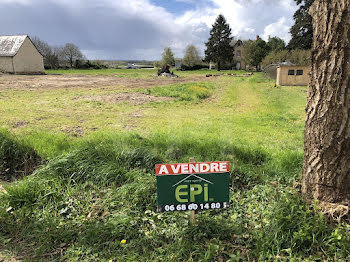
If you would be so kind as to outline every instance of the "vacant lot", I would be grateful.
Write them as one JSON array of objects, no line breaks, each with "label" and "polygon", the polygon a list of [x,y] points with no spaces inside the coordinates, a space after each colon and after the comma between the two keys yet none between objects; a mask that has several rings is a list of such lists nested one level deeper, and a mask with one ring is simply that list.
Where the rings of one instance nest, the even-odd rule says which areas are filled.
[{"label": "vacant lot", "polygon": [[[174,134],[189,133],[196,136],[219,135],[224,139],[234,139],[246,137],[251,143],[256,139],[267,146],[277,143],[300,147],[302,142],[303,110],[306,88],[290,88],[276,89],[273,82],[259,76],[247,77],[235,77],[226,75],[232,73],[240,75],[242,72],[224,72],[219,76],[207,78],[205,70],[192,73],[179,72],[180,78],[171,79],[155,76],[155,70],[89,70],[87,71],[54,71],[54,73],[66,73],[59,75],[33,76],[0,76],[0,125],[8,128],[17,133],[28,133],[39,130],[51,132],[61,131],[69,135],[79,136],[100,130],[131,130],[147,135],[156,132],[164,132]],[[282,127],[274,128],[279,117],[281,121]],[[279,135],[280,139],[276,141],[275,137]],[[293,128],[293,131],[284,130]],[[266,110],[270,110],[266,116]]]},{"label": "vacant lot", "polygon": [[[350,258],[349,229],[347,225],[328,221],[317,208],[303,202],[293,184],[300,179],[303,155],[303,134],[306,87],[275,87],[274,82],[257,73],[250,77],[237,77],[229,74],[243,74],[239,72],[226,71],[217,76],[205,77],[211,71],[179,72],[180,78],[172,79],[157,78],[153,70],[106,70],[72,71],[49,71],[56,75],[38,76],[0,76],[0,126],[4,127],[0,132],[0,174],[8,183],[2,183],[0,198],[0,260],[55,261],[61,260],[76,261],[256,261],[345,260]],[[191,156],[200,161],[228,160],[232,167],[231,175],[230,208],[225,210],[200,212],[197,216],[198,224],[190,227],[188,213],[160,214],[156,212],[156,194],[154,164],[164,162],[187,162]]]},{"label": "vacant lot", "polygon": [[51,130],[59,130],[69,133],[78,130],[78,134],[107,128],[127,127],[131,120],[140,115],[141,108],[134,109],[130,106],[147,104],[152,102],[171,101],[171,97],[166,97],[150,95],[148,89],[158,86],[165,86],[206,80],[204,76],[185,76],[178,78],[172,78],[156,77],[154,71],[147,70],[144,78],[126,77],[119,77],[115,70],[113,75],[106,71],[106,75],[86,75],[76,74],[33,76],[20,76],[6,75],[0,76],[0,112],[3,117],[0,120],[0,124],[12,128],[47,128]]}]

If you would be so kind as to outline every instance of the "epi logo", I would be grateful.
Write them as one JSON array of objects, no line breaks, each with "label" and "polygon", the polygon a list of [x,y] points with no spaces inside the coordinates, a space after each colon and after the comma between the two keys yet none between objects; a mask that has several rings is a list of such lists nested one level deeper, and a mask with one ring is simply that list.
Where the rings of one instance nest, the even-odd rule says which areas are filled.
[{"label": "epi logo", "polygon": [[175,196],[176,200],[180,203],[183,203],[196,202],[196,196],[203,194],[203,198],[205,202],[209,202],[209,195],[208,184],[204,184],[204,186],[203,186],[199,184],[193,184],[189,185],[180,185],[176,187],[175,192]]}]

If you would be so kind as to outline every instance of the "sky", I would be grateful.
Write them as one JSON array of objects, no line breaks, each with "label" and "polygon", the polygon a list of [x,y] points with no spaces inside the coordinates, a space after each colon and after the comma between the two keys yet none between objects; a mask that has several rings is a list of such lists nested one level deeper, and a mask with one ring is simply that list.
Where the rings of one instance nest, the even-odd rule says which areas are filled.
[{"label": "sky", "polygon": [[25,34],[38,37],[53,46],[60,46],[66,43],[73,43],[79,46],[85,56],[89,59],[132,60],[159,60],[164,47],[171,47],[177,58],[183,57],[186,46],[192,44],[196,46],[204,57],[205,43],[208,39],[210,30],[218,15],[223,13],[232,30],[232,35],[237,39],[255,39],[257,35],[267,40],[269,36],[277,36],[288,42],[291,37],[288,31],[293,24],[293,15],[297,8],[294,0],[0,0],[0,35],[8,35]]}]

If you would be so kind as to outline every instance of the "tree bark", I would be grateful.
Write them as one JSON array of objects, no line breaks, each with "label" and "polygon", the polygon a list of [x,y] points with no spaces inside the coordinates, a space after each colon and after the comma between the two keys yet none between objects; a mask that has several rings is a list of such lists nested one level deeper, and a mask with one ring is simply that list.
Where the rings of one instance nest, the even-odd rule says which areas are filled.
[{"label": "tree bark", "polygon": [[350,198],[350,0],[316,0],[309,11],[313,18],[314,35],[312,57],[312,69],[307,101],[304,149],[305,154],[304,159],[302,185],[302,192],[310,197],[321,201],[337,203],[342,202],[349,202]]}]

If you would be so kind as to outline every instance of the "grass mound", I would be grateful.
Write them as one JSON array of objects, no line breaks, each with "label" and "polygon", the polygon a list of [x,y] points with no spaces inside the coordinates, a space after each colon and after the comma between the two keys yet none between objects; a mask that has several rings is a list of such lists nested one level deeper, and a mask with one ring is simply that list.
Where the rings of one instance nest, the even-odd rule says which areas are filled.
[{"label": "grass mound", "polygon": [[148,89],[148,93],[157,96],[165,96],[177,98],[178,100],[185,101],[196,101],[208,98],[212,93],[214,86],[212,83],[204,82],[199,82],[195,83],[189,83],[169,85],[165,86],[161,86],[155,87],[151,89]]},{"label": "grass mound", "polygon": [[[44,254],[50,254],[44,259],[51,260],[56,259],[63,254],[59,259],[85,261],[98,260],[123,259],[127,261],[155,261],[160,257],[165,257],[170,261],[239,261],[253,258],[258,260],[297,259],[308,257],[312,259],[329,257],[348,258],[350,240],[344,227],[332,225],[315,210],[304,204],[299,196],[292,190],[288,186],[299,172],[302,160],[298,154],[285,152],[271,153],[261,148],[216,140],[191,143],[195,139],[188,137],[170,137],[159,134],[146,138],[135,135],[101,133],[75,142],[68,151],[50,160],[33,174],[8,187],[8,193],[0,196],[0,245],[18,252],[24,251],[31,260],[40,260]],[[189,225],[189,217],[187,213],[169,213],[161,214],[156,212],[156,183],[153,169],[156,163],[188,161],[189,156],[195,156],[199,161],[209,159],[215,156],[220,160],[229,158],[234,165],[231,175],[232,186],[230,208],[226,210],[215,210],[197,213],[198,224],[194,227]]]},{"label": "grass mound", "polygon": [[34,150],[29,146],[15,137],[5,130],[0,130],[0,179],[10,181],[21,178],[28,175],[32,173],[36,167],[40,164],[40,158]]}]

